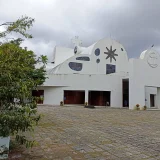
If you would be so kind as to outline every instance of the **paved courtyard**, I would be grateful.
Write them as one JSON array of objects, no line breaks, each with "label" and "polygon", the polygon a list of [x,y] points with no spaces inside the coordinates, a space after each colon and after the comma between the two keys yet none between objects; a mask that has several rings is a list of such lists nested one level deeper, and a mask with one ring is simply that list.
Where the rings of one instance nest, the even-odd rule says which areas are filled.
[{"label": "paved courtyard", "polygon": [[35,138],[38,143],[37,146],[30,149],[20,150],[19,154],[16,158],[12,153],[9,159],[40,160],[48,160],[46,159],[55,160],[160,160],[160,111],[133,111],[126,109],[119,109],[103,108],[89,109],[77,106],[67,107],[54,107],[40,106],[38,111],[44,115],[44,116],[39,125],[35,131]]}]

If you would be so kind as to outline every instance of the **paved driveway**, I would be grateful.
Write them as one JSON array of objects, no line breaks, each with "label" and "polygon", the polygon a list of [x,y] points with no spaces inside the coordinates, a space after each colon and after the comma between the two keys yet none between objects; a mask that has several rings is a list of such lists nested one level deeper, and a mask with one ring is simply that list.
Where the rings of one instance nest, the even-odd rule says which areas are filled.
[{"label": "paved driveway", "polygon": [[46,159],[56,160],[101,160],[160,160],[160,111],[133,111],[126,109],[119,109],[103,108],[89,109],[77,106],[71,107],[51,107],[41,106],[39,108],[39,112],[44,114],[44,116],[36,130],[35,137],[39,145],[30,150],[26,150],[20,155],[20,159],[26,159],[30,160],[35,159],[40,160],[48,160]]}]

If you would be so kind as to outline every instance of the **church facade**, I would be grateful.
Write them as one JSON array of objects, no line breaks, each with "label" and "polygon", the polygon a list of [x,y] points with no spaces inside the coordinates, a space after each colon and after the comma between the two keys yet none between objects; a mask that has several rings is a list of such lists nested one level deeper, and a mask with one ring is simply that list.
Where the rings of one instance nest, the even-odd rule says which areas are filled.
[{"label": "church facade", "polygon": [[53,68],[47,70],[47,77],[48,77],[43,85],[39,87],[39,96],[44,97],[43,104],[58,105],[62,102],[66,105],[76,104],[77,105],[84,105],[85,102],[90,105],[99,106],[108,106],[117,108],[128,107],[132,110],[137,103],[141,106],[147,106],[147,108],[160,108],[160,57],[157,51],[151,48],[141,53],[139,58],[135,59],[129,59],[126,51],[122,44],[114,40],[110,39],[102,39],[92,45],[88,47],[82,47],[76,36],[75,43],[75,48],[55,47],[54,54]]}]

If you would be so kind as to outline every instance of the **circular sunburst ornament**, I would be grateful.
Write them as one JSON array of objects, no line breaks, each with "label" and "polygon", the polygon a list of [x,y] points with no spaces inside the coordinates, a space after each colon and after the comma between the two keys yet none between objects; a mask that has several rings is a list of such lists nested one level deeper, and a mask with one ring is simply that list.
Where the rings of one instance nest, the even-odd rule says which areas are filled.
[{"label": "circular sunburst ornament", "polygon": [[147,60],[148,63],[150,67],[155,68],[158,66],[158,59],[159,57],[157,53],[153,52],[152,52],[150,53],[149,54]]},{"label": "circular sunburst ornament", "polygon": [[118,54],[116,54],[115,55],[116,49],[112,50],[112,46],[110,46],[110,50],[107,46],[106,48],[107,50],[108,51],[103,53],[108,55],[107,56],[106,59],[110,58],[110,61],[111,63],[113,58],[116,62],[116,60],[115,56],[118,56]]}]

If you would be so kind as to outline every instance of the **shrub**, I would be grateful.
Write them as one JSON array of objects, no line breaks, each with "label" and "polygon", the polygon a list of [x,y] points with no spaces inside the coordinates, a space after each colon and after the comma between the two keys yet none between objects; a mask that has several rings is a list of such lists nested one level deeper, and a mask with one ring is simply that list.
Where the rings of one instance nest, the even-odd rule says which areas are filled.
[{"label": "shrub", "polygon": [[12,109],[4,110],[0,112],[0,136],[5,137],[7,137],[11,135],[15,136],[16,140],[19,144],[25,144],[27,148],[28,147],[32,147],[34,143],[34,141],[27,140],[27,139],[24,134],[27,131],[32,131],[34,130],[34,126],[37,125],[39,120],[40,120],[41,116],[36,114],[37,110],[36,108],[31,109],[31,106],[29,105],[23,106],[17,105]]},{"label": "shrub", "polygon": [[140,110],[140,105],[139,104],[135,104],[137,105],[133,108],[136,110]]},{"label": "shrub", "polygon": [[146,110],[147,108],[147,106],[143,106],[142,108],[141,106],[141,110]]},{"label": "shrub", "polygon": [[62,100],[60,103],[60,106],[64,106],[64,102]]}]

